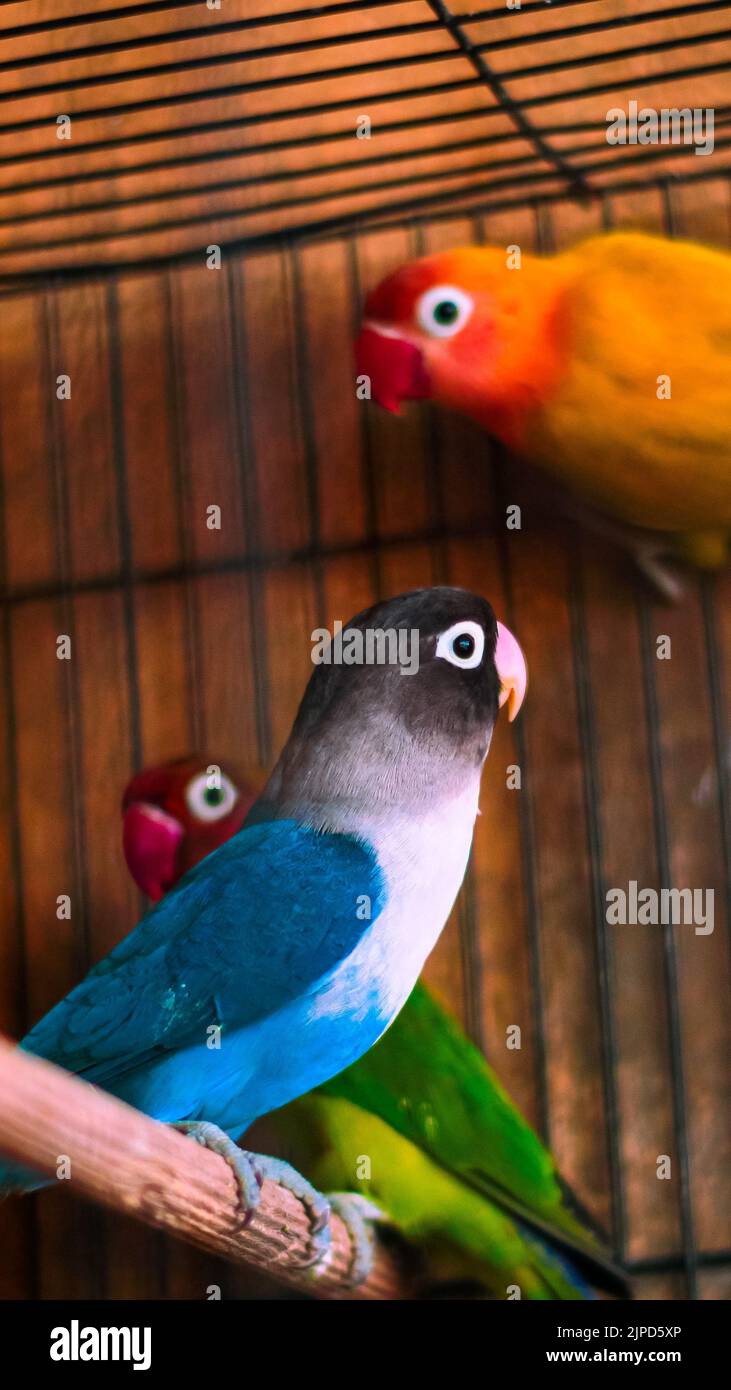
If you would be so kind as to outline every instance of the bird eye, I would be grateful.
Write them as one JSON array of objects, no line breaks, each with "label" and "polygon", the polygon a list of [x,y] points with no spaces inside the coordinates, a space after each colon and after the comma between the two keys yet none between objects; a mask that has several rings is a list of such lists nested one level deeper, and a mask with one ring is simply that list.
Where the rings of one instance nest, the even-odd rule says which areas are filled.
[{"label": "bird eye", "polygon": [[450,337],[459,331],[470,317],[474,306],[471,298],[455,286],[444,285],[432,289],[423,294],[417,303],[416,312],[418,323],[430,336],[443,337]]},{"label": "bird eye", "polygon": [[220,786],[205,771],[195,776],[188,784],[185,791],[186,802],[191,814],[201,821],[213,822],[220,819],[231,811],[238,798],[238,792],[226,774],[220,773]]},{"label": "bird eye", "polygon": [[453,625],[438,637],[435,656],[444,659],[456,666],[466,669],[474,669],[480,664],[484,652],[485,640],[484,631],[478,623],[471,621],[462,621]]}]

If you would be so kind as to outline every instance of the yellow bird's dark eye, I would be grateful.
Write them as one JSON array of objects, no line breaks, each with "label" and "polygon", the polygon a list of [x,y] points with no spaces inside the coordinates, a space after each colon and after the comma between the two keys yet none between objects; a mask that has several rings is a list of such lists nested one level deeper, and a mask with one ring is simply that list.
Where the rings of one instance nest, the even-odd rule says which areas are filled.
[{"label": "yellow bird's dark eye", "polygon": [[448,327],[452,325],[459,316],[459,306],[452,300],[442,300],[434,307],[434,322],[443,327]]}]

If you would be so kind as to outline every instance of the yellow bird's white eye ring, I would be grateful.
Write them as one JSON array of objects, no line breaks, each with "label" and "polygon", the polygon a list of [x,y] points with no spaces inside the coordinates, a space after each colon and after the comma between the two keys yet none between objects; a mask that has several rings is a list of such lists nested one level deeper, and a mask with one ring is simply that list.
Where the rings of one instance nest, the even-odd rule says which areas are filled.
[{"label": "yellow bird's white eye ring", "polygon": [[416,307],[416,316],[418,324],[425,332],[434,337],[448,338],[459,332],[471,315],[474,307],[472,298],[457,287],[449,285],[441,285],[427,291],[419,298]]},{"label": "yellow bird's white eye ring", "polygon": [[454,624],[438,637],[435,656],[461,669],[474,669],[480,665],[484,653],[485,641],[485,634],[479,623],[469,620],[464,620]]}]

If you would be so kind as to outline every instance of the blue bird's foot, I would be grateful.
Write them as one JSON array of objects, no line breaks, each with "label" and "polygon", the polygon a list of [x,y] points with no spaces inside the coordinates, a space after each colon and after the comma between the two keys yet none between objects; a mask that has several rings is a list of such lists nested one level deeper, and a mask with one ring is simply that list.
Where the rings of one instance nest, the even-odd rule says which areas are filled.
[{"label": "blue bird's foot", "polygon": [[288,1163],[278,1158],[249,1152],[239,1147],[226,1133],[213,1123],[204,1121],[183,1121],[173,1123],[171,1127],[191,1136],[200,1144],[223,1157],[232,1168],[239,1187],[240,1203],[244,1224],[248,1224],[259,1202],[261,1186],[267,1179],[287,1189],[305,1206],[310,1218],[310,1254],[303,1267],[316,1267],[325,1257],[330,1246],[330,1206],[328,1200]]},{"label": "blue bird's foot", "polygon": [[294,1168],[284,1160],[272,1156],[248,1154],[262,1180],[267,1179],[285,1188],[304,1205],[310,1218],[310,1255],[301,1267],[315,1271],[327,1255],[331,1243],[329,1199],[322,1194]]},{"label": "blue bird's foot", "polygon": [[367,1280],[373,1267],[376,1239],[375,1222],[386,1220],[385,1213],[367,1198],[360,1194],[348,1192],[334,1192],[327,1194],[330,1207],[341,1219],[346,1227],[351,1242],[352,1258],[349,1273],[349,1283],[352,1289],[357,1288]]},{"label": "blue bird's foot", "polygon": [[170,1127],[190,1136],[198,1143],[223,1157],[232,1169],[239,1188],[239,1202],[243,1217],[244,1224],[248,1224],[259,1201],[261,1186],[263,1179],[253,1161],[253,1156],[242,1149],[221,1129],[215,1124],[205,1121],[182,1121],[171,1123]]}]

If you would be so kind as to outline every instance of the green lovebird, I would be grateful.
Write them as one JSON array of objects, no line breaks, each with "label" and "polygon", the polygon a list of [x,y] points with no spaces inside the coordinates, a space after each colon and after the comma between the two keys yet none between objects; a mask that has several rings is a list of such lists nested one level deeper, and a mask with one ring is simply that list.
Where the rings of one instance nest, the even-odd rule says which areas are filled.
[{"label": "green lovebird", "polygon": [[[626,1294],[624,1277],[561,1180],[551,1156],[522,1116],[480,1052],[421,982],[393,1023],[372,1049],[334,1079],[265,1118],[267,1138],[312,1184],[329,1193],[359,1194],[366,1201],[360,1209],[392,1227],[414,1248],[424,1288],[464,1286],[495,1299],[585,1299],[597,1289]],[[239,782],[216,760],[195,755],[139,773],[130,783],[123,798],[125,856],[136,883],[151,897],[159,899],[185,872],[240,829],[262,785],[263,775],[256,771]],[[357,1235],[357,1220],[347,1221]]]},{"label": "green lovebird", "polygon": [[421,982],[389,1029],[364,1057],[334,1079],[273,1115],[272,1123],[287,1140],[287,1156],[322,1190],[355,1190],[371,1200],[420,1252],[429,1283],[473,1283],[493,1298],[576,1299],[591,1297],[592,1286],[617,1294],[626,1293],[625,1280],[561,1181],[551,1156],[522,1116],[477,1048]]}]

